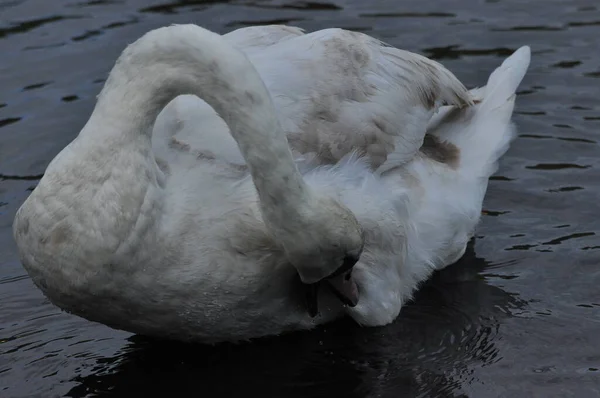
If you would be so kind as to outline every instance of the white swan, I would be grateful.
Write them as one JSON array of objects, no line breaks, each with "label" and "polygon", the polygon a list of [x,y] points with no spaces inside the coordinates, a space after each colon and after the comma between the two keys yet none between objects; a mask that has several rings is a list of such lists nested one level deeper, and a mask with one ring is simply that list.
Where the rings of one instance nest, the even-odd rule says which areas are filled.
[{"label": "white swan", "polygon": [[[516,90],[529,65],[529,47],[520,48],[492,74],[486,87],[469,92],[442,66],[419,56],[386,47],[367,36],[336,30],[315,33],[313,49],[331,46],[327,56],[344,47],[366,50],[369,61],[350,53],[344,81],[321,59],[323,70],[308,62],[286,71],[285,58],[293,59],[302,47],[285,48],[284,42],[310,36],[261,35],[244,53],[235,49],[235,34],[228,39],[191,24],[161,28],[147,33],[123,52],[110,74],[90,119],[77,137],[50,163],[42,180],[16,214],[13,230],[23,264],[35,283],[57,306],[88,319],[144,335],[205,342],[232,341],[312,327],[347,313],[361,325],[385,325],[396,318],[403,303],[431,272],[460,258],[478,220],[488,179],[514,134],[510,122]],[[295,150],[316,155],[312,159],[330,165],[297,168],[285,137],[296,134]],[[303,92],[332,91],[355,107],[346,110],[331,98],[302,106]],[[337,120],[309,127],[301,121],[312,108],[328,109],[331,120],[338,108]],[[260,52],[280,45],[283,70],[268,68],[269,62],[259,63]],[[385,121],[375,127],[351,124],[370,112]],[[172,101],[157,121],[157,116],[170,101],[181,94],[193,94],[212,106],[213,112],[201,100]],[[284,95],[276,90],[287,80],[297,92]],[[299,144],[313,133],[324,138],[306,147]],[[354,148],[363,149],[364,158],[351,154]],[[437,103],[450,102],[433,116]],[[371,91],[369,97],[355,89],[359,86]],[[330,290],[317,288],[327,279]],[[189,144],[181,136],[198,140]],[[311,85],[311,75],[321,87]],[[352,127],[344,136],[343,126]]]}]

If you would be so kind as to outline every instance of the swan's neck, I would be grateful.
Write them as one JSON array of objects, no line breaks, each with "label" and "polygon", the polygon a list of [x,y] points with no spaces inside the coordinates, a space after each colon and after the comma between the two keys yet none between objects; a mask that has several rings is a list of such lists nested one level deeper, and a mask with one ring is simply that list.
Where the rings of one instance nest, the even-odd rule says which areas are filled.
[{"label": "swan's neck", "polygon": [[[110,143],[113,149],[137,147],[143,146],[145,151],[150,148],[150,136],[154,122],[160,111],[175,97],[184,94],[194,94],[210,104],[226,122],[246,161],[257,189],[265,222],[276,233],[285,233],[285,225],[294,224],[283,222],[303,213],[301,206],[309,200],[309,191],[296,167],[285,135],[276,116],[270,95],[259,75],[243,53],[232,47],[220,36],[194,25],[180,25],[155,30],[148,33],[127,48],[116,63],[98,99],[98,103],[90,120],[80,135],[80,140],[92,142],[91,148],[101,146],[103,142]],[[198,126],[199,135],[202,129]]]}]

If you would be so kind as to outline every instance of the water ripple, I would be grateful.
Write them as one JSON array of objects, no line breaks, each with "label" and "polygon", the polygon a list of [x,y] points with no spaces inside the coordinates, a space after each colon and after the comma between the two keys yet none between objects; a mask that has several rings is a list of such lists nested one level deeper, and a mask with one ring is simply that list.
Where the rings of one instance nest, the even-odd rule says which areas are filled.
[{"label": "water ripple", "polygon": [[584,237],[592,236],[597,235],[593,232],[585,232],[583,233],[576,233],[561,237],[542,243],[542,244],[547,245],[557,245],[561,244],[566,241],[573,239],[578,239]]},{"label": "water ripple", "polygon": [[42,26],[50,23],[54,23],[69,19],[74,19],[83,18],[80,16],[52,16],[44,18],[31,20],[23,22],[18,23],[8,28],[0,28],[0,39],[4,37],[9,35],[25,33],[32,30]]},{"label": "water ripple", "polygon": [[558,68],[569,69],[580,65],[583,63],[580,61],[562,61],[552,65],[552,67]]},{"label": "water ripple", "polygon": [[563,187],[552,189],[548,189],[547,191],[552,193],[565,192],[570,192],[579,190],[583,190],[585,188],[578,186],[566,186],[568,187]]},{"label": "water ripple", "polygon": [[8,117],[10,118],[0,119],[0,128],[17,122],[21,120],[23,118],[19,117]]},{"label": "water ripple", "polygon": [[344,9],[340,6],[335,4],[322,2],[300,1],[296,1],[290,4],[275,4],[253,3],[244,3],[244,6],[260,8],[267,9],[283,9],[281,10],[290,9],[296,10],[319,11],[336,11]]},{"label": "water ripple", "polygon": [[121,4],[124,3],[124,0],[88,0],[90,1],[86,1],[73,4],[68,6],[69,7],[75,7],[79,8],[92,6],[107,5]]},{"label": "water ripple", "polygon": [[526,166],[527,169],[540,170],[544,170],[548,171],[553,170],[576,169],[586,169],[592,166],[588,165],[581,165],[569,163],[539,163],[532,166]]},{"label": "water ripple", "polygon": [[47,82],[42,82],[28,85],[22,88],[23,91],[27,91],[45,87],[53,82],[51,81],[45,81]]},{"label": "water ripple", "polygon": [[568,26],[573,27],[579,27],[596,26],[600,26],[600,20],[595,20],[595,21],[575,22],[570,22],[569,21]]},{"label": "water ripple", "polygon": [[83,34],[73,37],[72,36],[72,40],[76,42],[79,41],[85,40],[89,38],[103,34],[104,33],[100,30],[89,30],[91,31],[87,31]]},{"label": "water ripple", "polygon": [[31,181],[35,181],[40,180],[43,176],[43,174],[33,175],[24,175],[26,176],[13,175],[1,174],[0,172],[0,181],[7,180],[18,180]]},{"label": "water ripple", "polygon": [[461,45],[449,45],[451,46],[425,48],[423,51],[427,56],[437,60],[450,59],[458,59],[464,56],[486,56],[493,55],[501,57],[506,57],[513,53],[516,49],[503,47],[487,49],[471,49],[461,48]]},{"label": "water ripple", "polygon": [[63,102],[72,102],[77,100],[80,98],[76,95],[68,95],[61,98],[62,103]]},{"label": "water ripple", "polygon": [[449,18],[456,17],[456,15],[452,13],[436,12],[423,13],[413,12],[406,12],[402,13],[368,13],[360,14],[360,17],[386,18]]},{"label": "water ripple", "polygon": [[184,8],[196,5],[197,6],[207,6],[211,4],[226,3],[230,1],[224,0],[182,0],[180,1],[175,1],[167,3],[164,3],[140,9],[140,12],[147,13],[172,14],[176,14],[180,8]]},{"label": "water ripple", "polygon": [[490,31],[496,31],[500,32],[509,31],[540,31],[544,32],[557,31],[561,31],[565,29],[565,27],[559,26],[551,26],[540,25],[536,26],[516,26],[508,28],[494,28]]}]

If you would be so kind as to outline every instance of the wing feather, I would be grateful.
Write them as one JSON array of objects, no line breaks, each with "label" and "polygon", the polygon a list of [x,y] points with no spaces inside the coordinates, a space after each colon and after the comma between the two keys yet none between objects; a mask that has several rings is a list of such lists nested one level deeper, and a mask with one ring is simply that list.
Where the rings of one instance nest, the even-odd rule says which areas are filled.
[{"label": "wing feather", "polygon": [[[464,107],[472,104],[471,95],[457,78],[439,63],[417,54],[395,48],[364,34],[338,29],[327,29],[305,34],[298,28],[279,25],[270,25],[239,29],[223,36],[233,45],[244,51],[261,76],[271,94],[280,120],[291,147],[298,157],[309,158],[321,164],[336,163],[351,152],[357,152],[365,156],[373,169],[386,170],[404,164],[416,155],[423,143],[427,126],[435,111],[442,105]],[[205,144],[197,130],[206,126],[218,126],[219,131],[210,133],[211,140],[223,134],[230,135],[227,126],[222,123],[206,123],[211,118],[220,118],[207,104],[199,102],[194,113],[188,103],[171,107],[180,110],[176,113],[178,125],[186,125],[176,138],[192,147]]]}]

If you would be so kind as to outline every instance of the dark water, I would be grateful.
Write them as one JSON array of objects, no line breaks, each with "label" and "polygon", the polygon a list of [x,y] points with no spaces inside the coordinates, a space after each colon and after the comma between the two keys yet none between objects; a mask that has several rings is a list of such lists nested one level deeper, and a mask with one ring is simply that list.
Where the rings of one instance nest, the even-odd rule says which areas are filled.
[{"label": "dark water", "polygon": [[[0,397],[168,396],[361,397],[600,397],[600,229],[597,215],[600,211],[600,102],[600,5],[594,1],[545,0],[541,1],[507,0],[402,1],[394,0],[270,1],[68,0],[0,0]],[[202,347],[152,342],[59,312],[34,287],[18,261],[10,227],[16,210],[37,182],[49,161],[75,136],[87,118],[109,69],[124,47],[151,28],[172,23],[194,22],[221,33],[240,27],[260,23],[291,23],[311,30],[334,26],[359,30],[406,49],[421,52],[444,63],[469,86],[480,85],[507,54],[525,43],[533,49],[532,66],[522,85],[515,116],[521,132],[490,184],[485,204],[486,211],[473,246],[459,263],[440,273],[427,283],[394,324],[379,329],[361,329],[345,321],[310,333],[300,333],[237,346]]]}]

